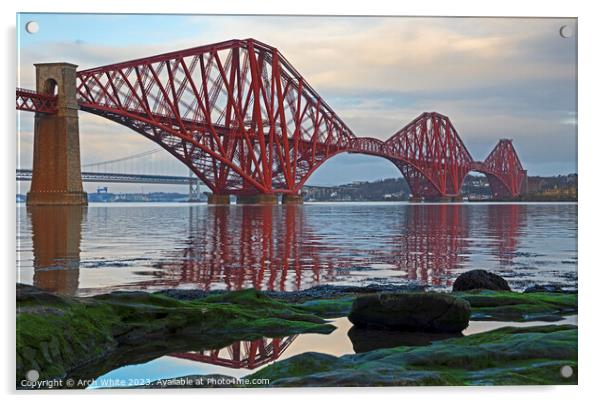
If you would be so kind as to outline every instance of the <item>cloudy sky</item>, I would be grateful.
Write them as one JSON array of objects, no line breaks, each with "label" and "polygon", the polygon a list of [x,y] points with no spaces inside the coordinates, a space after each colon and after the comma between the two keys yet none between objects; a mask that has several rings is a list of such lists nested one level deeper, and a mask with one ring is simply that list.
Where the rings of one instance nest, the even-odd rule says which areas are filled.
[{"label": "cloudy sky", "polygon": [[[306,17],[109,15],[21,14],[18,20],[19,87],[35,88],[33,63],[64,61],[77,64],[82,69],[235,38],[253,38],[277,47],[357,135],[385,139],[424,111],[436,111],[449,116],[475,160],[484,158],[500,138],[512,138],[524,165],[531,175],[554,175],[577,172],[576,37],[564,38],[559,34],[560,26],[567,25],[576,30],[576,21],[571,19],[347,17]],[[126,128],[84,112],[79,114],[83,164],[113,159],[157,148],[155,144]],[[387,160],[359,155],[340,155],[327,162],[310,179],[308,184],[323,185],[401,176],[396,168]],[[164,151],[120,168],[150,173],[187,174],[186,168]],[[20,113],[19,166],[31,167],[33,115]],[[39,23],[39,31],[33,35],[26,32],[23,26],[32,19]],[[112,185],[114,191],[139,191],[140,185]],[[97,185],[86,185],[89,191]],[[144,190],[156,190],[147,185]]]}]

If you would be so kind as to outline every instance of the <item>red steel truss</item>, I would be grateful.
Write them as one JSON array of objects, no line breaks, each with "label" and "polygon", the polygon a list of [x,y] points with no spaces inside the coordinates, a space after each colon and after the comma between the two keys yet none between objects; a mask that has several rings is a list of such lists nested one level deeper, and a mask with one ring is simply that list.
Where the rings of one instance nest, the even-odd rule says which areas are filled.
[{"label": "red steel truss", "polygon": [[[378,139],[357,137],[277,49],[253,39],[223,42],[105,66],[77,72],[77,95],[80,109],[99,115],[131,128],[157,143],[185,164],[216,194],[299,194],[308,177],[330,157],[342,152],[364,153],[388,158],[399,168],[410,186],[413,196],[419,198],[458,197],[465,175],[472,170],[484,172],[491,181],[495,197],[518,196],[526,174],[510,142],[503,140],[483,163],[474,162],[448,117],[435,113],[424,113],[384,142]],[[56,99],[34,93],[17,90],[17,109],[51,113],[56,110]]]},{"label": "red steel truss", "polygon": [[314,168],[335,153],[345,150],[354,136],[351,131],[314,90],[276,49],[252,39],[234,40],[78,72],[78,95],[81,109],[103,116],[125,125],[155,141],[190,167],[213,192],[218,194],[297,193]]},{"label": "red steel truss", "polygon": [[484,162],[474,162],[472,166],[472,170],[484,173],[488,178],[491,188],[493,198],[508,198],[515,197],[521,194],[526,184],[527,175],[527,171],[523,169],[522,165],[510,139],[501,139],[492,151],[486,158]]},{"label": "red steel truss", "polygon": [[53,114],[57,112],[57,96],[42,94],[29,90],[18,88],[16,90],[16,110]]},{"label": "red steel truss", "polygon": [[402,172],[408,184],[413,195],[424,197],[459,196],[464,177],[471,169],[472,158],[450,121],[448,117],[434,113],[424,113],[392,136],[385,143],[388,157]]},{"label": "red steel truss", "polygon": [[237,368],[254,369],[264,365],[277,359],[290,345],[296,339],[297,335],[293,335],[282,338],[276,338],[270,339],[265,337],[254,341],[238,341],[225,348],[192,352],[174,353],[169,355],[174,357],[231,368]]}]

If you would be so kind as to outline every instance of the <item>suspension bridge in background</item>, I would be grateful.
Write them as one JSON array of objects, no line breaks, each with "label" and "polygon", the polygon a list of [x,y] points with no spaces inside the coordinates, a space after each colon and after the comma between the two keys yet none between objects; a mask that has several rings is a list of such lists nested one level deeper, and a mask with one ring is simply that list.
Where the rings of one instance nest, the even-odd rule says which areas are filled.
[{"label": "suspension bridge in background", "polygon": [[[194,201],[201,200],[202,185],[201,181],[194,175],[190,172],[188,176],[151,173],[150,172],[158,172],[167,170],[165,166],[149,168],[148,157],[162,152],[162,148],[156,148],[146,151],[110,160],[84,164],[82,164],[82,168],[81,177],[83,182],[98,183],[114,183],[147,184],[175,185],[188,186],[189,196],[189,200]],[[32,181],[33,170],[29,169],[16,169],[16,181]],[[131,163],[138,161],[144,163],[144,166]]]},{"label": "suspension bridge in background", "polygon": [[228,204],[231,195],[237,196],[237,203],[277,203],[280,194],[284,203],[301,203],[303,184],[325,161],[341,153],[358,153],[382,157],[391,161],[401,172],[408,184],[414,200],[455,200],[461,197],[462,182],[471,170],[487,175],[494,199],[511,199],[523,192],[527,176],[510,139],[501,139],[484,161],[474,160],[448,117],[436,112],[423,113],[385,141],[374,138],[356,136],[353,132],[277,49],[253,39],[227,41],[80,71],[76,71],[77,66],[67,63],[36,64],[36,91],[16,89],[16,109],[36,113],[34,131],[34,158],[28,204],[86,204],[80,164],[78,112],[83,111],[100,116],[129,128],[154,142],[184,164],[210,190],[209,203]]}]

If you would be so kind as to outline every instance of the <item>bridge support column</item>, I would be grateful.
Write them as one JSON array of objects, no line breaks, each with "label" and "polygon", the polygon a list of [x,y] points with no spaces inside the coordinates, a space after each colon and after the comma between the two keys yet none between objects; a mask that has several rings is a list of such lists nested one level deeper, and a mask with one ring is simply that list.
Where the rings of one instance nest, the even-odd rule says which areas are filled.
[{"label": "bridge support column", "polygon": [[460,195],[458,196],[448,196],[430,197],[425,199],[426,202],[441,203],[461,202],[462,200],[462,196]]},{"label": "bridge support column", "polygon": [[210,205],[229,205],[230,203],[230,196],[226,194],[216,194],[208,193],[207,196],[207,204]]},{"label": "bridge support column", "polygon": [[427,197],[411,196],[409,200],[411,202],[429,202],[440,203],[459,202],[463,201],[463,197],[460,195],[456,196],[447,196],[431,197]]},{"label": "bridge support column", "polygon": [[257,194],[255,195],[239,195],[236,200],[236,204],[254,204],[269,205],[278,204],[278,196],[275,194]]},{"label": "bridge support column", "polygon": [[76,65],[65,63],[48,63],[46,64],[36,64],[36,88],[38,93],[53,94],[58,94],[57,114],[48,114],[36,113],[34,127],[33,171],[30,191],[27,196],[27,205],[87,205],[87,195],[83,190],[81,175],[79,139],[78,110],[76,95]]},{"label": "bridge support column", "polygon": [[282,197],[282,204],[303,204],[303,197],[302,195],[294,194],[284,194]]},{"label": "bridge support column", "polygon": [[437,203],[447,203],[452,201],[452,198],[448,196],[439,196],[441,197],[436,197],[428,198],[424,201],[430,202]]}]

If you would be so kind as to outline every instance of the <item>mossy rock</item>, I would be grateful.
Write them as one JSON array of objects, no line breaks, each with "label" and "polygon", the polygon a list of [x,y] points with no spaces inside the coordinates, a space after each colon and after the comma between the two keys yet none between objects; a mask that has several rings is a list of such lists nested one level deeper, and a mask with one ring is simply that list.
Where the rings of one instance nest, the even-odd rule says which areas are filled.
[{"label": "mossy rock", "polygon": [[[334,327],[325,323],[323,318],[345,316],[351,309],[354,297],[348,294],[335,298],[309,300],[296,304],[266,297],[263,293],[252,290],[205,295],[195,300],[181,301],[159,294],[139,292],[119,292],[87,298],[62,297],[24,285],[17,285],[17,380],[23,379],[25,372],[31,369],[39,370],[42,379],[73,377],[92,378],[124,365],[146,362],[166,354],[191,350],[220,348],[239,340],[253,340],[264,336],[274,337],[300,333],[330,333]],[[555,318],[577,312],[577,295],[564,293],[531,293],[527,294],[493,291],[475,291],[452,294],[469,302],[472,306],[472,320],[517,320],[524,321],[543,318]],[[449,382],[451,374],[427,374],[419,371],[405,374],[398,382],[405,384],[439,384]],[[511,379],[525,378],[522,382],[534,382],[537,377],[546,380],[553,376],[555,363],[545,360],[540,364],[542,372],[546,367],[550,374],[521,372],[517,370]],[[483,382],[502,383],[504,377],[491,369],[482,369],[488,373]],[[383,368],[379,382],[389,385],[387,370]],[[476,371],[473,378],[463,377],[463,382],[478,384]],[[358,374],[347,373],[349,381]],[[332,383],[340,382],[334,377]]]},{"label": "mossy rock", "polygon": [[119,292],[87,298],[67,297],[58,297],[32,287],[19,285],[17,289],[17,312],[16,329],[17,381],[24,379],[27,370],[36,369],[40,374],[40,380],[64,378],[74,370],[87,372],[88,376],[93,377],[124,364],[152,359],[165,354],[190,349],[207,349],[220,348],[239,340],[252,340],[264,337],[276,337],[308,332],[319,333],[330,333],[335,328],[319,317],[290,305],[266,297],[254,290],[239,291],[195,301],[179,301],[165,296],[140,292]]},{"label": "mossy rock", "polygon": [[324,318],[330,318],[346,316],[351,312],[351,308],[355,297],[344,296],[336,299],[319,299],[306,301],[296,305],[296,307],[306,312],[315,314]]},{"label": "mossy rock", "polygon": [[[246,377],[250,379],[270,378],[270,386],[395,386],[456,385],[506,385],[577,384],[577,327],[568,325],[562,326],[550,325],[541,327],[504,328],[489,332],[439,341],[423,347],[400,347],[376,350],[367,353],[337,357],[314,353],[305,353],[273,364]],[[559,370],[566,365],[571,366],[575,371],[571,377],[563,379]]]},{"label": "mossy rock", "polygon": [[472,308],[471,320],[525,321],[541,320],[546,321],[553,321],[560,320],[564,316],[577,313],[577,293],[522,293],[502,291],[491,291],[480,290],[454,294],[468,301]]}]

